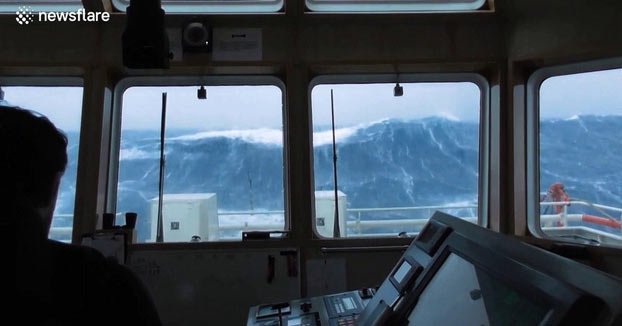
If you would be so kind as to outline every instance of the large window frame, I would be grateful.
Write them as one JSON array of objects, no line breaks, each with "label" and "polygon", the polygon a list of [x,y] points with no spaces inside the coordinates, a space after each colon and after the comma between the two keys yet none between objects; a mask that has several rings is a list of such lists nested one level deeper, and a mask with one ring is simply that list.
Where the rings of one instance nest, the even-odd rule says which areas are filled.
[{"label": "large window frame", "polygon": [[[185,1],[178,3],[171,1],[162,0],[162,8],[168,13],[178,14],[217,13],[264,13],[266,14],[280,12],[285,6],[285,0],[270,0],[256,1],[248,0],[238,1],[216,0],[194,1]],[[130,0],[112,0],[113,5],[118,11],[125,12]]]},{"label": "large window frame", "polygon": [[[622,68],[622,57],[559,65],[543,67],[536,70],[529,76],[526,86],[526,146],[525,150],[526,160],[526,204],[527,226],[530,233],[536,237],[545,239],[560,240],[585,244],[585,242],[571,238],[562,238],[549,235],[544,232],[541,227],[540,212],[539,206],[540,200],[540,141],[539,137],[540,113],[540,89],[543,82],[549,78],[554,77],[575,74]],[[601,241],[601,244],[616,246],[617,245]]]},{"label": "large window frame", "polygon": [[[58,76],[27,76],[0,76],[0,86],[13,87],[82,87],[83,97],[83,102],[85,94],[84,81],[82,77]],[[81,107],[80,128],[78,142],[78,154],[76,163],[77,167],[76,176],[80,176],[80,152],[84,138],[84,131],[82,127],[85,118],[84,111],[84,106]],[[74,209],[72,213],[73,217],[72,227],[68,234],[69,240],[71,241],[73,232],[79,220],[76,217],[77,210],[79,207],[77,200],[79,196],[77,194],[74,198]],[[76,177],[76,195],[79,191],[77,188],[78,180]]]},{"label": "large window frame", "polygon": [[8,0],[2,0],[0,3],[0,13],[8,13],[15,12],[20,7],[26,7],[30,8],[33,12],[46,11],[75,11],[79,9],[83,8],[82,2],[79,0],[33,0],[28,1]]},{"label": "large window frame", "polygon": [[[107,212],[116,212],[119,165],[121,142],[121,128],[123,95],[126,90],[132,87],[151,86],[157,87],[194,86],[276,86],[281,90],[283,138],[283,186],[284,232],[291,232],[291,219],[289,205],[290,201],[289,188],[288,154],[287,145],[288,133],[285,83],[277,77],[268,75],[262,76],[247,76],[243,75],[237,76],[204,76],[175,76],[157,77],[153,76],[133,77],[128,77],[121,80],[115,85],[113,107],[111,119],[110,137],[110,152],[105,207]],[[172,242],[147,242],[142,244],[148,245],[157,244],[168,244]],[[228,240],[219,240],[218,242],[232,242]],[[232,241],[241,242],[242,239]]]},{"label": "large window frame", "polygon": [[[490,164],[490,122],[491,116],[490,93],[491,89],[488,81],[483,75],[476,73],[403,73],[398,74],[375,74],[339,75],[321,75],[313,78],[309,84],[307,94],[308,98],[309,116],[310,168],[311,202],[315,203],[315,189],[313,135],[312,102],[312,92],[314,87],[319,85],[340,84],[361,84],[384,83],[417,83],[470,82],[475,84],[480,89],[479,138],[478,169],[479,173],[478,182],[478,219],[477,224],[483,227],[488,227],[489,219],[489,210]],[[337,238],[323,237],[317,232],[315,220],[316,216],[314,203],[311,214],[314,238],[333,241],[341,241],[349,239],[374,238],[379,239],[388,238],[385,236],[341,237]]]},{"label": "large window frame", "polygon": [[438,0],[393,0],[389,1],[371,0],[364,1],[348,0],[305,0],[306,7],[313,12],[362,12],[366,13],[387,12],[462,12],[475,11],[480,9],[486,4],[487,0],[463,0],[460,2],[456,1]]}]

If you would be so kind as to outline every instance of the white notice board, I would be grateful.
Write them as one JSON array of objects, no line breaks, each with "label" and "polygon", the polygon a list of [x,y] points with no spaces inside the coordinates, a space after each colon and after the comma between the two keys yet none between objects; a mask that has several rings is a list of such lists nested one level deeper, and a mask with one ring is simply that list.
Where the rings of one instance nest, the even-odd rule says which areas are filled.
[{"label": "white notice board", "polygon": [[215,28],[213,31],[213,37],[212,60],[217,61],[258,61],[262,60],[262,32],[261,28]]}]

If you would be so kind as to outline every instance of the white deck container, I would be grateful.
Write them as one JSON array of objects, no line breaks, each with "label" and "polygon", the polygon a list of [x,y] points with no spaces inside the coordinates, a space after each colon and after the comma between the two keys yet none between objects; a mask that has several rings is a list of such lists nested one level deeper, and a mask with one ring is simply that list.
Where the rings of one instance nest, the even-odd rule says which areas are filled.
[{"label": "white deck container", "polygon": [[[323,237],[328,237],[332,238],[334,234],[335,209],[334,190],[328,190],[324,191],[315,191],[315,223],[317,232]],[[347,233],[347,196],[342,192],[338,190],[339,229],[340,233],[340,237],[346,237]]]},{"label": "white deck container", "polygon": [[[191,194],[165,194],[163,197],[163,236],[164,242],[189,242],[195,234],[200,237],[202,241],[217,241],[219,238],[219,230],[217,196],[215,193],[195,193]],[[158,210],[158,197],[151,199],[151,238],[150,242],[154,242],[156,238]]]}]

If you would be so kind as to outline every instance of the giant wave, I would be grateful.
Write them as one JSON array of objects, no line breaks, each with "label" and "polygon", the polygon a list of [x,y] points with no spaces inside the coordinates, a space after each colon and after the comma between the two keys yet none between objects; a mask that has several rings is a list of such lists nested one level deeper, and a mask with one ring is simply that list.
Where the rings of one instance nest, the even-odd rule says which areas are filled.
[{"label": "giant wave", "polygon": [[[478,165],[479,131],[477,123],[457,121],[444,118],[427,118],[419,120],[384,120],[369,124],[337,129],[339,190],[347,194],[349,208],[439,205],[458,202],[476,204],[478,189]],[[219,210],[283,210],[283,157],[282,134],[280,130],[262,129],[253,131],[243,130],[221,131],[167,131],[165,193],[185,193],[214,192],[218,194]],[[541,187],[543,192],[555,181],[563,182],[570,196],[617,207],[622,206],[622,174],[619,163],[622,152],[622,117],[577,116],[566,120],[547,120],[540,123]],[[139,214],[139,233],[143,239],[150,229],[149,200],[157,196],[159,165],[159,143],[157,131],[123,131],[120,161],[117,208],[119,212],[134,211]],[[332,153],[332,132],[327,129],[314,131],[314,174],[316,190],[333,190]],[[75,184],[76,147],[69,150],[70,159],[68,172],[63,181],[56,213],[72,213]],[[77,135],[68,134],[70,141],[77,141]]]}]

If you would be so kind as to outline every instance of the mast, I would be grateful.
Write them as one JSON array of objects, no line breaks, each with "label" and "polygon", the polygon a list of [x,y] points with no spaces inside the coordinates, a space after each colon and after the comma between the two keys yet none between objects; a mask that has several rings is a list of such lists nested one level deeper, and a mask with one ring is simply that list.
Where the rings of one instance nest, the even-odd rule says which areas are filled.
[{"label": "mast", "polygon": [[334,189],[335,206],[334,220],[333,237],[336,238],[340,237],[339,219],[338,198],[338,189],[337,166],[337,160],[336,145],[335,132],[334,109],[334,104],[333,91],[331,88],[331,109],[332,131],[332,138],[333,160]]},{"label": "mast", "polygon": [[163,206],[163,197],[164,175],[165,164],[164,145],[165,133],[166,115],[167,93],[163,91],[162,96],[161,125],[160,140],[160,156],[159,179],[159,195],[158,208],[157,225],[156,242],[160,243],[163,242],[163,214],[162,210]]}]

